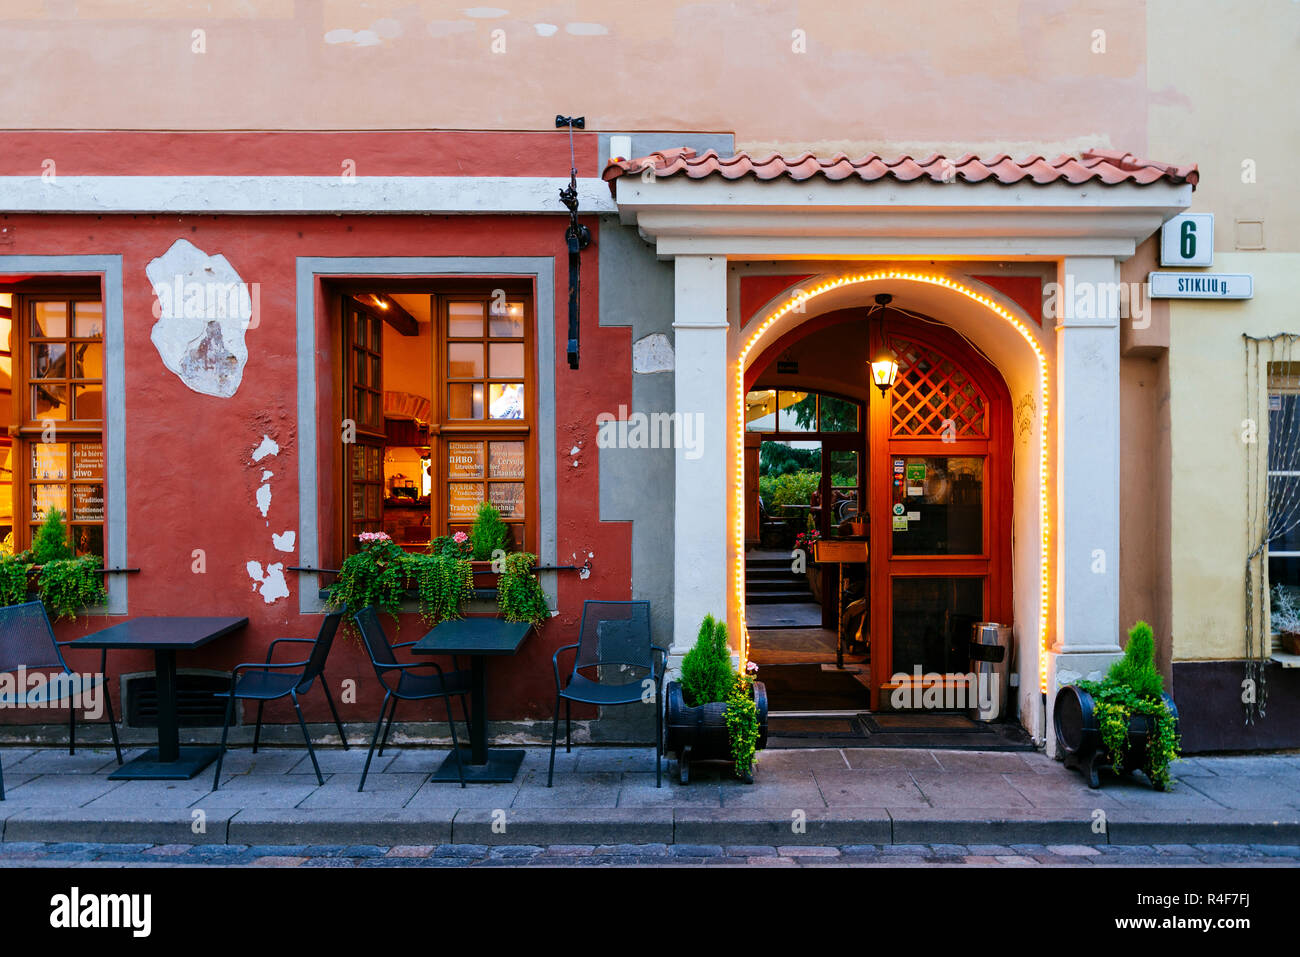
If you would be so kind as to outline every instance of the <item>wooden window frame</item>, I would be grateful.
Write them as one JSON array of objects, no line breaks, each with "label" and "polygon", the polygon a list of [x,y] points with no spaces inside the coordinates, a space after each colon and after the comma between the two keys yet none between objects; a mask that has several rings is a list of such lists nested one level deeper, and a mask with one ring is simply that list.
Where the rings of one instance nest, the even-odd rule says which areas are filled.
[{"label": "wooden window frame", "polygon": [[[70,415],[75,409],[74,383],[78,381],[98,381],[101,391],[101,418],[97,420],[77,419],[55,420],[56,441],[68,447],[68,476],[54,482],[34,482],[30,477],[32,448],[41,443],[45,429],[40,419],[31,418],[31,387],[38,382],[30,372],[30,345],[44,341],[71,343],[78,341],[97,342],[106,350],[106,326],[102,326],[98,340],[73,336],[76,302],[99,302],[103,308],[104,298],[97,282],[93,287],[81,282],[25,284],[13,290],[11,314],[12,396],[9,430],[14,468],[12,488],[14,512],[14,551],[19,552],[31,547],[34,527],[40,524],[31,518],[31,488],[33,484],[61,484],[67,487],[67,501],[63,510],[70,543],[76,551],[76,529],[80,527],[99,527],[102,558],[108,553],[107,503],[110,492],[108,485],[105,431],[105,379],[78,379],[70,374],[64,379],[69,389]],[[69,304],[67,334],[62,337],[38,337],[31,334],[31,304],[43,301],[62,301]],[[99,479],[80,481],[73,479],[74,443],[98,442],[103,452],[103,473]],[[104,516],[99,522],[76,519],[73,514],[73,487],[78,485],[101,485],[104,493]]]},{"label": "wooden window frame", "polygon": [[[339,326],[333,341],[341,356],[334,364],[344,418],[349,417],[353,403],[349,309],[358,304],[354,300],[369,293],[405,293],[431,296],[431,329],[429,383],[430,417],[428,441],[431,460],[430,533],[433,538],[472,526],[472,520],[461,522],[448,518],[446,459],[449,441],[483,441],[484,496],[489,496],[489,441],[522,441],[524,446],[524,518],[504,520],[512,527],[513,547],[537,554],[540,538],[540,478],[537,441],[538,395],[536,292],[533,282],[510,278],[461,279],[450,281],[371,278],[331,283],[331,290],[340,294]],[[451,419],[447,417],[449,380],[445,367],[448,341],[448,303],[459,300],[484,300],[484,375],[475,381],[484,383],[484,419]],[[523,302],[524,390],[524,418],[495,421],[488,418],[489,383],[519,381],[512,377],[491,376],[489,342],[520,342],[516,339],[494,339],[489,336],[490,304],[495,290],[504,290],[508,302]],[[352,513],[351,461],[347,445],[334,460],[342,475],[341,521],[337,522],[341,557],[356,549]],[[357,442],[386,445],[385,433],[362,429],[358,422]],[[379,392],[382,413],[383,388]],[[473,341],[460,336],[455,341]]]}]

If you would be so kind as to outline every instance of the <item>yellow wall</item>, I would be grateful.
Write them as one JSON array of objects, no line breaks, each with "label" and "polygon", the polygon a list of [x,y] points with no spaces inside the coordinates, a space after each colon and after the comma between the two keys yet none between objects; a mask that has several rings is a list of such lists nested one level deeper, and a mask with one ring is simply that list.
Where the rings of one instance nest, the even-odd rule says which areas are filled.
[{"label": "yellow wall", "polygon": [[[1185,300],[1171,304],[1170,384],[1172,465],[1172,624],[1175,660],[1232,658],[1244,656],[1244,561],[1248,551],[1246,521],[1246,453],[1241,436],[1247,405],[1243,333],[1262,337],[1281,332],[1300,332],[1300,310],[1296,306],[1300,285],[1300,253],[1219,253],[1215,257],[1214,271],[1254,273],[1255,299],[1234,302]],[[1128,459],[1137,468],[1141,456]],[[1266,399],[1261,395],[1260,408],[1266,409]]]}]

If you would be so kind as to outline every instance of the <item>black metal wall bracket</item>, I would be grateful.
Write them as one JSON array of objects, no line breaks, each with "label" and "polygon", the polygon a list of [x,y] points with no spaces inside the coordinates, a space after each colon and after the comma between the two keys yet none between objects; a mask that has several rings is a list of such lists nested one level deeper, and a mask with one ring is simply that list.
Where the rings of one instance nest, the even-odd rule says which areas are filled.
[{"label": "black metal wall bracket", "polygon": [[569,317],[567,351],[568,362],[571,369],[579,369],[580,310],[579,305],[580,279],[580,252],[591,244],[591,234],[589,228],[578,221],[579,204],[576,177],[576,161],[572,140],[573,128],[585,129],[585,116],[565,116],[557,114],[555,120],[556,128],[568,128],[571,148],[571,180],[569,186],[560,190],[560,201],[570,212],[570,221],[565,233],[569,267]]}]

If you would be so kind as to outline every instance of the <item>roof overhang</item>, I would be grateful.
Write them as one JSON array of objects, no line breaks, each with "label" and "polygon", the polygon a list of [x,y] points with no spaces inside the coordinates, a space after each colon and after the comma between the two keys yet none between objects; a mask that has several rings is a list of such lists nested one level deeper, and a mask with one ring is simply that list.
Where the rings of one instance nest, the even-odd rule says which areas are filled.
[{"label": "roof overhang", "polygon": [[953,183],[808,179],[804,181],[636,176],[624,175],[617,181],[617,206],[622,223],[635,226],[661,258],[692,254],[744,259],[853,258],[857,257],[1003,259],[1096,255],[1126,259],[1165,222],[1191,206],[1193,186],[1189,183],[1051,184]]}]

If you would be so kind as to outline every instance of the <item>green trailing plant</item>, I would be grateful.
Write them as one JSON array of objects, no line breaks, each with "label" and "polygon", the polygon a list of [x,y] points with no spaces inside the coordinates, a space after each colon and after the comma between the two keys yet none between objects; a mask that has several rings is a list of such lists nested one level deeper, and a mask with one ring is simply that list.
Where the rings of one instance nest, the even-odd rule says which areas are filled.
[{"label": "green trailing plant", "polygon": [[539,628],[550,618],[550,610],[546,597],[534,572],[537,559],[535,555],[526,552],[508,554],[504,561],[504,570],[498,582],[497,593],[499,611],[506,621],[517,622],[528,622]]},{"label": "green trailing plant", "polygon": [[451,554],[408,556],[410,573],[415,584],[422,618],[430,625],[435,625],[442,621],[461,618],[463,606],[473,597],[473,570],[469,559]]},{"label": "green trailing plant", "polygon": [[69,541],[63,514],[59,509],[50,509],[34,536],[31,549],[35,564],[42,565],[50,562],[74,558]]},{"label": "green trailing plant", "polygon": [[1155,666],[1153,633],[1147,622],[1139,621],[1131,629],[1123,657],[1114,662],[1102,681],[1079,681],[1078,686],[1093,696],[1102,741],[1110,755],[1114,771],[1120,774],[1129,755],[1129,725],[1133,715],[1146,715],[1152,720],[1154,729],[1148,742],[1143,770],[1153,784],[1166,789],[1170,783],[1169,765],[1179,756],[1180,742],[1174,718],[1163,696],[1163,680]]},{"label": "green trailing plant", "polygon": [[31,566],[27,562],[14,558],[7,557],[0,560],[0,606],[16,605],[26,602],[28,598],[28,572]]},{"label": "green trailing plant", "polygon": [[327,604],[331,607],[345,610],[345,623],[351,628],[353,615],[372,606],[396,619],[405,596],[408,565],[406,554],[385,533],[363,533],[360,537],[361,549],[344,560],[338,577],[331,588]]},{"label": "green trailing plant", "polygon": [[41,569],[38,588],[40,597],[48,612],[53,614],[54,620],[75,619],[77,611],[89,607],[103,604],[107,598],[104,586],[100,559],[96,556],[84,556],[79,558],[53,560],[45,562]]},{"label": "green trailing plant", "polygon": [[753,693],[753,679],[746,675],[735,675],[735,680],[726,698],[727,708],[723,715],[728,729],[736,776],[748,780],[752,775],[760,729],[760,722],[757,705]]},{"label": "green trailing plant", "polygon": [[470,534],[473,547],[473,558],[480,561],[491,560],[496,550],[505,551],[510,540],[510,530],[507,524],[503,521],[497,508],[488,502],[481,502],[479,506]]},{"label": "green trailing plant", "polygon": [[736,674],[731,663],[730,650],[727,644],[727,625],[718,621],[708,614],[702,622],[695,643],[682,660],[680,681],[685,701],[688,706],[696,707],[708,703],[725,701],[735,682]]}]

